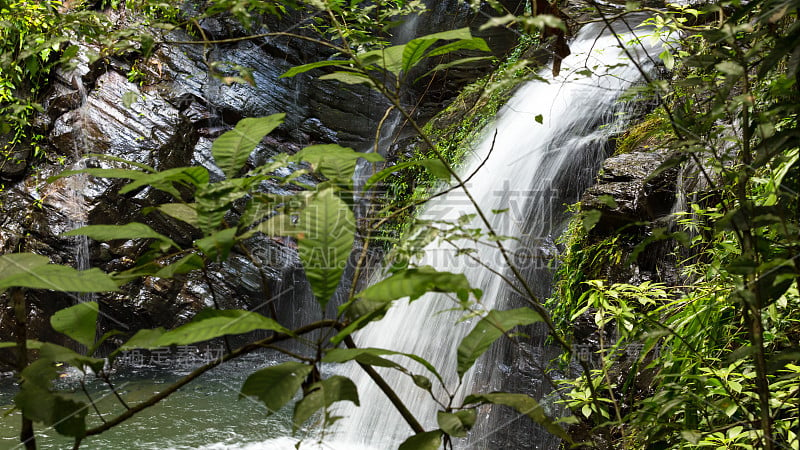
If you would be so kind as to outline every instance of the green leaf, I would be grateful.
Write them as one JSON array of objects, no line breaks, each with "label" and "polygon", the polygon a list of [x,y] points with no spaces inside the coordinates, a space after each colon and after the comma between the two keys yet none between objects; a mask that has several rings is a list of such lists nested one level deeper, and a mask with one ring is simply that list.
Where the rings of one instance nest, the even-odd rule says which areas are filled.
[{"label": "green leaf", "polygon": [[158,206],[157,209],[168,216],[186,223],[195,227],[199,227],[197,208],[195,204],[175,203],[166,203]]},{"label": "green leaf", "polygon": [[403,46],[401,69],[406,74],[424,58],[426,50],[438,40],[434,39],[417,38],[419,39],[413,39]]},{"label": "green leaf", "polygon": [[204,266],[204,261],[198,254],[189,254],[174,263],[167,265],[153,275],[160,278],[172,278],[176,275],[188,273],[195,270],[200,269]]},{"label": "green leaf", "polygon": [[433,430],[435,431],[424,432],[416,434],[408,438],[400,445],[399,450],[438,450],[441,446],[442,431],[438,430]]},{"label": "green leaf", "polygon": [[293,427],[296,429],[300,427],[316,412],[322,408],[326,408],[338,401],[349,401],[358,406],[360,405],[356,386],[349,378],[337,375],[316,383],[309,388],[309,393],[300,401],[295,406],[293,417]]},{"label": "green leaf", "polygon": [[98,241],[107,241],[120,239],[124,240],[135,239],[155,239],[161,242],[166,248],[162,247],[163,250],[173,247],[179,249],[179,246],[171,239],[155,231],[147,225],[135,222],[122,225],[89,225],[63,233],[63,236],[70,236],[83,235]]},{"label": "green leaf", "polygon": [[403,57],[406,46],[404,43],[403,45],[397,45],[366,52],[357,56],[363,65],[367,66],[376,65],[393,74],[398,77],[403,67]]},{"label": "green leaf", "polygon": [[10,253],[12,254],[0,255],[0,284],[4,279],[19,275],[28,273],[36,268],[48,265],[50,261],[48,257],[29,253]]},{"label": "green leaf", "polygon": [[481,57],[471,57],[461,58],[447,63],[443,63],[439,64],[429,71],[414,80],[417,81],[433,73],[438,72],[457,66],[485,60],[490,60],[493,58],[490,56],[483,56]]},{"label": "green leaf", "polygon": [[173,345],[186,345],[208,340],[226,335],[233,335],[246,333],[257,330],[269,330],[285,334],[291,334],[290,330],[282,326],[274,320],[253,312],[241,310],[225,310],[205,309],[196,315],[190,322],[175,329],[164,332],[153,344],[152,348]]},{"label": "green leaf", "polygon": [[166,331],[163,327],[160,327],[155,329],[142,329],[138,331],[127,341],[120,346],[114,353],[117,353],[123,351],[138,349],[150,349],[159,347],[158,342],[161,337]]},{"label": "green leaf", "polygon": [[292,159],[296,161],[305,161],[311,164],[313,170],[317,171],[333,182],[351,189],[353,185],[353,176],[358,158],[363,158],[370,162],[375,162],[382,161],[383,157],[376,153],[360,153],[350,148],[344,147],[334,144],[324,144],[305,147],[294,155]]},{"label": "green leaf", "polygon": [[34,266],[26,271],[19,271],[10,276],[3,276],[0,280],[0,290],[12,287],[22,287],[34,289],[45,289],[64,292],[79,292],[83,293],[96,292],[109,292],[117,290],[117,285],[108,275],[96,268],[80,271],[70,267],[53,264]]},{"label": "green leaf", "polygon": [[360,363],[373,366],[393,368],[398,369],[402,369],[401,365],[393,361],[378,356],[384,353],[378,349],[346,349],[338,348],[329,350],[322,360],[323,362],[340,363],[354,360]]},{"label": "green leaf", "polygon": [[181,195],[175,186],[192,186],[197,187],[209,183],[209,175],[207,169],[197,166],[194,167],[180,167],[150,174],[144,174],[134,171],[130,171],[138,174],[134,180],[120,189],[119,193],[124,194],[148,185],[156,189],[169,193],[175,198],[180,199]]},{"label": "green leaf", "polygon": [[293,67],[280,76],[280,78],[293,77],[299,74],[321,67],[334,66],[338,66],[346,68],[354,62],[351,60],[325,60],[301,65]]},{"label": "green leaf", "polygon": [[246,118],[239,121],[234,129],[223,134],[215,140],[212,146],[212,154],[217,165],[229,179],[234,177],[243,166],[252,152],[261,140],[283,122],[285,114],[280,113],[264,117],[256,118]]},{"label": "green leaf", "polygon": [[[423,161],[437,161],[441,163],[438,159],[428,159],[424,160],[413,160],[400,163],[385,168],[371,176],[365,183],[363,188],[365,191],[371,189],[374,185],[390,176],[391,175],[405,168],[424,164]],[[449,178],[449,171],[448,173],[448,180]]]},{"label": "green leaf", "polygon": [[48,426],[53,426],[60,434],[79,437],[84,435],[86,427],[85,420],[88,410],[87,405],[53,393],[48,388],[49,382],[57,376],[57,372],[51,361],[40,359],[28,366],[21,374],[23,381],[19,393],[15,396],[14,401],[25,417]]},{"label": "green leaf", "polygon": [[66,363],[84,372],[87,372],[86,367],[90,368],[93,372],[100,372],[103,368],[106,361],[102,358],[94,358],[82,355],[68,348],[58,345],[50,343],[43,343],[39,349],[39,356],[41,360],[45,360],[51,363],[60,362]]},{"label": "green leaf", "polygon": [[313,371],[313,366],[297,362],[287,362],[268,367],[255,372],[249,376],[242,387],[239,397],[251,396],[259,398],[268,408],[269,413],[277,411],[292,399],[295,394],[301,387],[306,378]]},{"label": "green leaf", "polygon": [[673,70],[675,62],[674,57],[672,53],[669,49],[666,49],[660,53],[659,58],[663,61],[664,65],[667,70]]},{"label": "green leaf", "polygon": [[541,114],[539,114],[535,116],[535,120],[537,123],[542,124],[543,122],[543,115]]},{"label": "green leaf", "polygon": [[386,349],[372,348],[359,348],[353,349],[335,348],[327,351],[327,352],[321,361],[331,363],[341,363],[354,360],[365,364],[386,367],[399,368],[403,367],[392,361],[380,357],[380,355],[396,355],[408,357],[423,366],[443,382],[442,378],[433,365],[423,358],[414,354],[398,352]]},{"label": "green leaf", "polygon": [[743,67],[737,63],[733,61],[722,61],[714,66],[721,72],[729,76],[736,77],[741,76],[744,72]]},{"label": "green leaf", "polygon": [[51,183],[59,179],[78,174],[87,174],[98,177],[107,178],[123,178],[135,180],[147,174],[136,170],[112,168],[85,168],[87,169],[68,170],[47,178],[47,182]]},{"label": "green leaf", "polygon": [[352,210],[335,194],[333,189],[329,188],[313,194],[299,215],[298,224],[298,251],[306,272],[306,276],[314,294],[323,309],[334,294],[339,284],[353,246],[355,230],[355,221]]},{"label": "green leaf", "polygon": [[438,159],[426,159],[419,162],[425,167],[436,177],[443,180],[448,181],[450,180],[451,174],[450,172],[442,161]]},{"label": "green leaf", "polygon": [[499,405],[508,406],[527,416],[535,422],[541,425],[549,432],[554,435],[559,437],[569,443],[573,442],[571,436],[560,426],[544,413],[544,409],[536,400],[525,394],[520,394],[500,392],[492,392],[494,393],[470,395],[464,400],[464,404],[480,403],[484,402]]},{"label": "green leaf", "polygon": [[475,361],[499,338],[516,326],[525,325],[541,321],[541,315],[529,308],[521,308],[512,310],[501,311],[491,310],[461,342],[457,350],[457,370],[459,377],[463,377],[464,373],[471,368]]},{"label": "green leaf", "polygon": [[222,260],[226,260],[232,247],[237,243],[236,236],[236,228],[227,228],[201,239],[195,240],[195,245],[202,250],[205,255],[212,261]]},{"label": "green leaf", "polygon": [[459,50],[473,50],[489,52],[490,49],[484,39],[477,37],[472,37],[468,39],[461,39],[457,41],[437,48],[428,53],[427,57],[439,56]]},{"label": "green leaf", "polygon": [[339,71],[319,77],[320,80],[333,80],[352,85],[362,84],[366,84],[374,88],[374,83],[367,75],[356,72],[351,72]]},{"label": "green leaf", "polygon": [[411,268],[396,272],[389,277],[371,286],[356,295],[362,300],[353,305],[354,309],[359,316],[378,309],[384,304],[397,299],[408,297],[413,301],[428,292],[456,292],[460,299],[468,297],[470,290],[469,282],[464,275],[447,272],[440,272],[430,266]]},{"label": "green leaf", "polygon": [[582,224],[584,228],[587,232],[592,230],[595,226],[600,220],[602,216],[602,211],[595,209],[590,210],[582,211]]},{"label": "green leaf", "polygon": [[224,219],[226,214],[230,212],[233,202],[242,198],[248,194],[248,190],[252,182],[252,178],[237,178],[235,179],[225,180],[209,185],[202,186],[197,190],[196,201],[197,225],[204,233],[209,234],[218,228]]},{"label": "green leaf", "polygon": [[95,341],[96,329],[96,325],[99,309],[97,302],[85,302],[57,311],[50,319],[50,323],[54,330],[71,338],[87,347],[91,347]]},{"label": "green leaf", "polygon": [[441,411],[437,411],[437,422],[441,430],[451,436],[458,437],[466,437],[468,432],[474,425],[477,418],[477,414],[475,409],[468,409],[459,411],[455,413],[449,413]]}]

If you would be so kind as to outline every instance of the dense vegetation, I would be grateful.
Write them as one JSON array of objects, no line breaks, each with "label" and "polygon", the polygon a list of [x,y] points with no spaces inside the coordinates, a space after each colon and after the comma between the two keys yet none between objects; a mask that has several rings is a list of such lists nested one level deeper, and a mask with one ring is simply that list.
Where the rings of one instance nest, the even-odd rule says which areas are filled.
[{"label": "dense vegetation", "polygon": [[[221,363],[293,338],[308,345],[302,354],[288,351],[291,361],[257,370],[242,386],[242,395],[256,397],[274,412],[302,393],[294,406],[293,425],[298,428],[315,416],[323,428],[338,419],[327,412],[336,401],[360,402],[354,383],[343,376],[321,377],[321,365],[356,361],[383,389],[414,432],[401,448],[436,448],[466,434],[476,424],[478,405],[509,405],[570,444],[610,448],[798,448],[800,415],[799,319],[798,136],[800,40],[797,0],[769,0],[650,11],[655,32],[673,42],[660,56],[672,76],[637,88],[636,94],[654,97],[660,106],[648,119],[674,152],[659,171],[678,167],[696,181],[685,195],[687,208],[669,229],[637,224],[641,232],[624,246],[629,229],[602,235],[592,228],[602,217],[597,211],[581,211],[563,238],[568,250],[560,267],[561,281],[549,311],[535,295],[479,205],[474,205],[483,233],[454,224],[438,232],[493,243],[504,257],[508,277],[525,297],[528,306],[508,311],[483,310],[480,289],[463,276],[414,264],[428,239],[406,240],[396,253],[386,279],[348,296],[334,316],[290,330],[270,317],[243,310],[205,310],[177,330],[142,329],[104,359],[95,354],[112,332],[96,338],[98,304],[85,301],[52,316],[52,327],[82,345],[82,351],[26,338],[26,289],[48,289],[69,292],[111,292],[134,278],[172,278],[222,261],[257,233],[294,238],[315,298],[323,312],[338,288],[356,236],[371,237],[388,215],[366,225],[355,222],[352,203],[353,175],[358,158],[381,159],[336,145],[309,146],[243,173],[244,163],[257,144],[283,122],[283,114],[244,119],[213,142],[212,154],[225,179],[213,183],[205,167],[181,167],[160,171],[146,165],[112,161],[119,166],[79,170],[92,176],[129,180],[121,194],[149,185],[172,198],[152,211],[193,226],[203,235],[188,247],[142,223],[91,225],[66,233],[99,240],[146,239],[153,244],[132,269],[112,274],[51,264],[48,257],[20,251],[0,256],[0,290],[17,318],[16,347],[21,389],[14,402],[23,415],[21,441],[35,449],[34,423],[41,423],[75,439],[75,445],[124,422]],[[398,355],[419,362],[426,372],[413,374],[391,350],[356,347],[351,336],[371,322],[381,319],[396,298],[420,298],[426,292],[452,292],[465,316],[481,317],[458,346],[457,374],[463,376],[496,339],[516,339],[511,330],[540,321],[577,371],[557,391],[568,412],[560,420],[547,416],[538,402],[524,393],[478,392],[458,402],[436,366],[416,355]],[[336,2],[211,1],[200,15],[231,14],[251,31],[263,16],[305,8],[315,17],[304,34],[291,37],[323,43],[335,52],[331,59],[295,67],[285,77],[323,68],[322,78],[367,85],[387,98],[418,133],[425,157],[403,163],[464,188],[441,144],[402,107],[400,88],[422,61],[462,50],[486,51],[486,44],[466,29],[441,32],[391,46],[384,38],[388,24],[423,7],[418,1]],[[114,51],[148,53],[159,37],[136,24],[106,35],[103,15],[86,6],[0,1],[3,29],[0,91],[5,163],[14,163],[20,145],[35,146],[36,138],[29,133],[34,106],[51,70],[78,54],[74,40],[90,40],[103,50],[88,57],[101,58]],[[98,422],[86,417],[92,400],[78,401],[52,389],[58,362],[107,379],[107,368],[122,351],[183,345],[266,329],[273,335],[228,351],[145,402],[125,406],[125,412]],[[682,273],[680,285],[612,283],[603,278],[610,266],[624,264],[658,240],[674,245]],[[425,430],[372,366],[399,369],[439,402],[438,429]],[[131,2],[106,6],[129,9],[159,28],[184,27],[192,31],[196,19],[164,3]],[[570,322],[588,314],[603,338],[595,355],[587,359],[575,355]],[[541,30],[566,29],[558,17],[543,14],[538,1],[524,17],[507,16],[496,24],[520,23]],[[285,195],[265,195],[258,187],[264,180],[298,188]],[[389,181],[396,167],[373,175],[366,186]],[[325,339],[300,339],[315,330],[328,330]],[[250,81],[246,67],[226,81]],[[440,64],[439,69],[476,60],[471,57]],[[312,186],[301,175],[312,172],[322,181]],[[630,134],[623,142],[632,149],[638,137]],[[246,205],[235,215],[230,213],[233,203]],[[630,3],[623,15],[643,8]],[[597,6],[597,20],[609,20]]]}]

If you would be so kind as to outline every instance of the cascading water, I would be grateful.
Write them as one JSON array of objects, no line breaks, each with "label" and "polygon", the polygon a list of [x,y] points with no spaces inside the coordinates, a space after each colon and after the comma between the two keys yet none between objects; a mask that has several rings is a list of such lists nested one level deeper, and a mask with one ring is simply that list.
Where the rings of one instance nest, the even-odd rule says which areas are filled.
[{"label": "cascading water", "polygon": [[[552,235],[558,233],[565,215],[563,202],[574,202],[593,177],[599,163],[605,156],[606,139],[624,123],[624,107],[617,100],[626,89],[642,79],[638,69],[628,61],[617,40],[601,23],[585,26],[571,45],[572,55],[564,60],[561,76],[549,82],[531,82],[522,87],[500,113],[494,124],[487,128],[484,139],[476,146],[464,173],[465,178],[474,173],[467,187],[490,220],[497,235],[516,237],[504,242],[539,298],[548,295],[551,276],[546,264],[554,248]],[[476,323],[477,318],[458,323],[463,314],[456,302],[446,295],[429,294],[411,303],[399,301],[382,320],[362,331],[357,340],[361,347],[384,348],[421,355],[440,369],[449,389],[459,386],[455,368],[455,351],[460,341]],[[373,448],[395,448],[412,432],[379,389],[355,365],[349,375],[357,381],[362,407],[345,406],[336,413],[345,417],[336,428],[334,440],[344,446],[367,445]],[[519,300],[494,271],[506,266],[499,251],[494,246],[480,245],[471,259],[456,255],[456,249],[444,244],[431,244],[418,265],[432,265],[438,270],[464,273],[472,285],[484,291],[479,307],[484,310],[512,308]],[[515,387],[538,397],[550,390],[515,358],[506,359],[509,349],[496,344],[495,349],[465,376],[458,390],[458,397],[476,390],[508,389],[505,378],[527,379],[530,385]],[[404,375],[396,371],[384,371],[383,375],[426,429],[436,429],[436,405],[426,392],[418,388]],[[422,218],[454,223],[463,215],[476,212],[462,191],[456,190],[429,203]],[[481,417],[484,424],[464,446],[478,448],[493,447],[491,434],[504,426],[502,419]],[[644,44],[627,49],[639,60],[640,66],[653,68],[652,55],[655,49]],[[557,444],[551,440],[527,434],[527,448],[550,448]],[[530,343],[524,343],[516,348],[535,354]],[[622,42],[633,39],[633,34],[623,33]],[[412,372],[424,374],[425,370],[415,366]]]}]

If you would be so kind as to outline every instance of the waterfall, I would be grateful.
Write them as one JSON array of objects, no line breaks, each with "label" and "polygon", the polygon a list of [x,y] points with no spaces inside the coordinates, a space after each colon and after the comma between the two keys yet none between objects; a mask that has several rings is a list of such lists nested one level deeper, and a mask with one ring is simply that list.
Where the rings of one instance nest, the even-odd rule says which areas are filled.
[{"label": "waterfall", "polygon": [[[75,117],[72,125],[75,137],[73,141],[73,169],[79,170],[87,167],[86,155],[89,144],[85,134],[87,126],[86,122],[87,106],[87,93],[80,74],[74,73],[72,77],[72,85],[77,89],[80,100],[79,106],[75,111]],[[88,224],[88,210],[84,193],[86,189],[89,179],[87,174],[80,173],[67,178],[67,196],[65,204],[65,214],[68,220],[68,228],[71,230],[80,228]],[[75,261],[74,265],[77,270],[85,270],[90,268],[90,261],[89,238],[84,235],[70,237],[72,243]],[[94,294],[89,293],[75,294],[76,301],[83,302],[94,300]]]},{"label": "waterfall", "polygon": [[[471,177],[467,187],[491,222],[498,235],[516,237],[504,242],[540,299],[548,296],[551,275],[547,265],[555,248],[553,240],[562,228],[565,215],[563,203],[575,201],[591,180],[605,154],[607,138],[624,127],[626,108],[618,99],[625,90],[642,78],[636,67],[627,60],[616,39],[602,24],[586,25],[571,44],[572,55],[564,60],[561,76],[547,82],[535,81],[523,85],[484,132],[484,138],[476,144],[462,177]],[[447,295],[429,294],[411,303],[401,301],[394,305],[384,319],[364,329],[356,336],[359,346],[384,348],[421,355],[439,369],[451,389],[459,384],[454,365],[457,345],[479,319],[460,321],[464,313],[458,310],[458,303]],[[357,381],[362,407],[346,405],[336,412],[344,417],[333,431],[336,448],[368,447],[379,449],[394,448],[413,432],[394,410],[386,397],[356,365],[347,375]],[[480,244],[472,259],[456,255],[455,248],[432,243],[418,264],[434,266],[438,270],[464,273],[473,287],[483,290],[479,309],[508,309],[519,305],[519,300],[494,271],[504,271],[505,263],[497,248]],[[509,389],[507,379],[528,380],[519,389],[539,397],[548,390],[540,378],[530,374],[531,367],[520,360],[519,354],[546,356],[535,340],[514,346],[498,342],[490,355],[466,374],[457,395],[462,396],[476,390]],[[405,375],[393,370],[381,373],[427,430],[436,429],[436,404]],[[427,203],[422,219],[452,222],[475,211],[461,189]],[[471,448],[497,448],[491,435],[502,429],[503,423],[491,410],[489,419],[482,413],[478,420],[488,424],[474,431],[470,440],[458,443]],[[642,66],[652,70],[655,47],[645,44],[626,47]],[[527,434],[525,448],[551,448],[558,443]],[[623,43],[633,38],[626,27],[619,27]],[[407,365],[414,373],[427,374],[419,366]],[[518,355],[507,359],[512,350]],[[470,226],[481,227],[476,220]]]}]

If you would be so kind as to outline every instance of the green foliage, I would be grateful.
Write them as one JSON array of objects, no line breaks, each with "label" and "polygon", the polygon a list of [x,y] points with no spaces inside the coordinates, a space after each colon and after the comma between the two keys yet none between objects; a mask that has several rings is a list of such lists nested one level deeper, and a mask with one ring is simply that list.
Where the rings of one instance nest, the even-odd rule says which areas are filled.
[{"label": "green foliage", "polygon": [[113,291],[117,290],[117,286],[108,275],[98,269],[79,271],[67,266],[49,264],[49,259],[42,256],[23,253],[0,255],[0,291],[13,287],[52,290],[66,292],[79,292],[83,293]]},{"label": "green foliage", "polygon": [[542,320],[541,316],[529,308],[522,308],[514,310],[500,311],[491,310],[485,317],[481,319],[472,331],[459,344],[457,352],[457,372],[461,378],[466,371],[470,369],[478,358],[489,349],[492,343],[516,326],[533,324]]},{"label": "green foliage", "polygon": [[283,122],[284,114],[277,114],[266,117],[242,119],[234,129],[223,134],[213,142],[211,151],[217,165],[229,179],[235,176],[243,166],[252,152],[260,141]]},{"label": "green foliage", "polygon": [[50,319],[50,323],[54,330],[70,337],[76,341],[88,347],[94,343],[96,332],[96,323],[99,310],[99,305],[95,302],[85,302],[56,312]]},{"label": "green foliage", "polygon": [[[603,280],[622,260],[598,246],[622,241],[625,230],[606,236],[586,232],[579,217],[570,225],[553,318],[565,331],[579,316],[593,320],[600,341],[590,361],[595,370],[565,383],[565,402],[594,434],[620,448],[791,448],[798,445],[796,404],[800,380],[797,372],[798,302],[797,284],[800,277],[796,257],[798,247],[797,164],[798,68],[789,54],[798,49],[797,2],[767,1],[706,6],[703,10],[680,7],[649,20],[658,35],[675,29],[686,32],[680,50],[676,47],[660,57],[676,75],[672,81],[654,81],[650,88],[661,98],[660,108],[618,142],[618,148],[624,151],[658,135],[659,145],[675,151],[656,173],[683,165],[682,173],[700,192],[687,192],[688,210],[677,216],[675,227],[689,237],[690,249],[675,249],[683,271],[680,285],[671,287],[649,282],[634,285]],[[725,18],[715,25],[693,25],[700,16],[721,13],[720,7],[728,8]],[[661,232],[661,239],[675,235]],[[593,266],[599,255],[602,265]],[[626,242],[629,252],[635,243]]]},{"label": "green foliage", "polygon": [[246,396],[253,396],[259,398],[267,407],[270,413],[277,411],[291,400],[304,383],[307,377],[313,371],[313,366],[297,362],[287,362],[268,367],[255,372],[248,377],[241,389],[240,398]]}]

